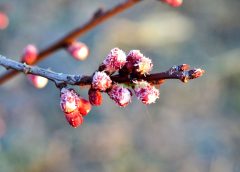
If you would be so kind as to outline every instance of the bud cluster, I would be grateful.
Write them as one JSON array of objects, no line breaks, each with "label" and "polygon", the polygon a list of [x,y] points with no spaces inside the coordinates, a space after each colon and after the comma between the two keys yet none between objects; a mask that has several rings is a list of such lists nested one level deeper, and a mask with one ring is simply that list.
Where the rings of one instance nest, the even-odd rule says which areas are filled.
[{"label": "bud cluster", "polygon": [[[100,106],[102,103],[102,92],[107,93],[110,98],[120,107],[126,107],[131,101],[133,95],[132,92],[135,93],[136,97],[144,104],[148,105],[156,102],[160,95],[160,91],[153,85],[159,85],[163,83],[165,79],[171,78],[175,79],[179,79],[183,82],[187,82],[192,79],[200,77],[204,74],[204,70],[197,68],[190,69],[189,64],[184,64],[172,67],[165,72],[150,75],[150,73],[153,68],[153,64],[151,59],[145,56],[138,50],[132,50],[127,54],[122,50],[118,48],[113,48],[103,61],[98,70],[93,73],[92,77],[89,77],[86,82],[91,85],[88,91],[88,100],[85,99],[78,94],[74,89],[66,88],[68,82],[64,83],[56,84],[61,89],[60,96],[60,106],[65,115],[66,119],[71,126],[75,128],[82,124],[86,115],[90,112],[92,106]],[[34,64],[37,58],[37,48],[33,45],[27,45],[22,56],[22,61],[28,64]],[[48,79],[37,75],[28,74],[28,78],[36,88],[42,88],[47,85]],[[88,49],[81,43],[75,42],[68,46],[68,50],[76,59],[81,54],[80,49],[84,48]],[[76,83],[79,83],[79,77],[76,77]]]},{"label": "bud cluster", "polygon": [[62,88],[60,94],[60,106],[62,110],[65,114],[66,119],[72,127],[76,128],[77,127],[82,124],[84,119],[82,118],[85,116],[89,113],[91,109],[91,105],[89,101],[79,96],[75,90],[73,89],[66,88]]},{"label": "bud cluster", "polygon": [[131,90],[125,85],[114,82],[110,79],[113,73],[118,72],[120,76],[128,76],[132,80],[131,86],[133,89],[136,96],[140,100],[145,104],[149,104],[154,103],[159,96],[159,91],[152,85],[146,81],[142,80],[138,81],[138,76],[145,76],[149,74],[153,67],[152,60],[146,57],[138,50],[132,50],[126,55],[122,50],[118,48],[113,48],[104,60],[100,66],[98,71],[93,74],[91,87],[89,91],[89,100],[91,104],[97,106],[101,105],[102,101],[102,97],[101,92],[107,92],[109,96],[115,103],[121,107],[125,107],[131,102],[132,94]]}]

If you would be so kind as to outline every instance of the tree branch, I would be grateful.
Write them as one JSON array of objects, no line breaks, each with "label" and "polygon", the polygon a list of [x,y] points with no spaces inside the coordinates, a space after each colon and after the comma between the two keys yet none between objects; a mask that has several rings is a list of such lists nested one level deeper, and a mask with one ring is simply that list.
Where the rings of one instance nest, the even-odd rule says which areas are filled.
[{"label": "tree branch", "polygon": [[[35,66],[30,66],[24,63],[22,63],[12,60],[1,55],[0,56],[0,65],[6,68],[7,69],[12,69],[19,72],[22,72],[26,74],[32,74],[41,76],[46,78],[52,81],[57,85],[61,84],[78,85],[80,86],[91,85],[92,81],[92,76],[80,75],[75,75],[59,73],[55,72]],[[141,79],[145,80],[154,84],[160,84],[162,80],[169,79],[178,79],[182,81],[183,82],[187,82],[188,80],[197,78],[201,76],[204,72],[204,70],[200,69],[190,69],[189,71],[189,65],[185,64],[177,66],[175,66],[164,72],[152,74],[145,76],[139,76],[138,78],[134,78],[134,79],[141,80]],[[125,83],[127,84],[131,83],[133,79],[132,79],[127,76],[113,75],[115,76],[111,76],[111,78],[114,82],[121,83]]]},{"label": "tree branch", "polygon": [[[143,1],[141,0],[126,0],[126,1],[105,12],[104,13],[101,9],[101,12],[97,11],[89,21],[81,27],[77,28],[55,43],[46,48],[39,52],[37,59],[33,64],[37,64],[37,63],[56,51],[64,47],[73,41],[77,38],[89,31],[98,25],[109,19],[114,16],[133,6],[139,2]],[[10,70],[0,75],[0,84],[4,83],[5,82],[18,74],[20,72],[17,70]]]}]

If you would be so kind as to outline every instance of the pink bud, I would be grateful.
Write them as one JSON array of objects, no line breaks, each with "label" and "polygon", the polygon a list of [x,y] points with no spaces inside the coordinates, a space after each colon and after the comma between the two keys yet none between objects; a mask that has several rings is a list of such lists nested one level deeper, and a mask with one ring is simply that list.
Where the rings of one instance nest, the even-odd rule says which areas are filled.
[{"label": "pink bud", "polygon": [[125,65],[126,61],[126,55],[123,51],[118,48],[113,48],[115,49],[112,49],[108,55],[103,62],[103,63],[105,66],[105,71],[112,73],[120,69]]},{"label": "pink bud", "polygon": [[136,73],[143,75],[149,74],[149,73],[152,69],[153,65],[151,59],[150,59],[146,57],[138,50],[131,50],[127,56],[127,62],[124,68],[126,68],[130,74],[131,72]]},{"label": "pink bud", "polygon": [[72,112],[70,113],[65,113],[65,115],[66,119],[71,126],[75,128],[79,126],[83,123],[84,120],[83,117],[77,109]]},{"label": "pink bud", "polygon": [[89,54],[89,50],[86,44],[85,44],[81,42],[73,42],[73,43],[69,45],[67,49],[70,54],[77,60],[85,60]]},{"label": "pink bud", "polygon": [[152,70],[153,66],[151,59],[147,58],[148,57],[144,57],[140,59],[139,59],[134,66],[136,67],[136,71],[142,75],[150,74],[148,73]]},{"label": "pink bud", "polygon": [[110,87],[111,87],[112,81],[108,75],[104,72],[98,72],[100,71],[96,72],[95,71],[92,81],[92,88],[102,91],[104,91]]},{"label": "pink bud", "polygon": [[33,86],[39,89],[43,88],[47,85],[48,81],[48,79],[41,76],[29,74],[27,76],[28,80],[32,83]]},{"label": "pink bud", "polygon": [[148,104],[155,103],[156,99],[160,98],[159,97],[159,90],[158,90],[153,86],[148,83],[148,82],[141,80],[143,81],[135,81],[133,82],[137,85],[135,85],[134,91],[138,99],[142,101],[144,104]]},{"label": "pink bud", "polygon": [[119,106],[124,107],[128,105],[131,101],[131,98],[132,94],[130,90],[126,88],[122,87],[124,86],[120,86],[116,84],[114,85],[113,85],[111,89],[108,93],[108,94],[112,100],[114,100]]},{"label": "pink bud", "polygon": [[8,17],[5,13],[0,11],[0,30],[3,30],[7,28],[9,23],[9,21]]},{"label": "pink bud", "polygon": [[126,65],[125,65],[129,72],[132,72],[134,67],[134,66],[137,62],[138,61],[145,56],[139,51],[141,50],[131,50],[127,56],[127,61]]},{"label": "pink bud", "polygon": [[63,112],[68,113],[70,113],[77,109],[78,109],[78,105],[79,97],[77,93],[76,94],[75,90],[66,88],[62,88],[61,90],[60,101],[60,106]]},{"label": "pink bud", "polygon": [[165,3],[166,3],[171,6],[174,7],[178,7],[182,5],[183,1],[184,0],[160,0]]},{"label": "pink bud", "polygon": [[24,49],[22,56],[22,62],[26,62],[25,63],[30,65],[34,63],[36,60],[38,55],[38,51],[35,45],[31,44],[27,45]]},{"label": "pink bud", "polygon": [[127,56],[127,62],[130,62],[134,64],[139,60],[145,56],[139,51],[141,50],[131,50]]}]

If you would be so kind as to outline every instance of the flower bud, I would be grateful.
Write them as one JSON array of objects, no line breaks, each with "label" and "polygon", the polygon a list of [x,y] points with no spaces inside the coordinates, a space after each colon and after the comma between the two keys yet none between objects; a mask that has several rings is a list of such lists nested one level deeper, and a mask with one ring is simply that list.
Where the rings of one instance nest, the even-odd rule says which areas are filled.
[{"label": "flower bud", "polygon": [[43,88],[47,85],[48,81],[48,79],[41,76],[29,74],[27,76],[28,79],[34,87],[39,89]]},{"label": "flower bud", "polygon": [[153,65],[151,59],[150,59],[146,57],[138,50],[131,50],[127,56],[127,62],[123,69],[123,70],[127,71],[126,70],[130,73],[133,73],[143,75],[149,74],[149,73],[152,69]]},{"label": "flower bud", "polygon": [[72,56],[77,60],[85,60],[89,54],[89,50],[86,44],[85,44],[81,42],[74,42],[70,44],[67,49],[68,51],[71,55]]},{"label": "flower bud", "polygon": [[78,103],[79,99],[80,99],[78,95],[75,91],[76,90],[66,88],[62,88],[61,90],[60,101],[60,106],[63,112],[66,113],[70,113],[76,110],[77,108],[78,110]]},{"label": "flower bud", "polygon": [[95,72],[93,76],[92,83],[92,88],[102,91],[104,91],[110,87],[111,87],[112,81],[108,75],[104,72],[98,72],[100,71],[96,72]]},{"label": "flower bud", "polygon": [[84,120],[83,117],[77,109],[75,110],[70,113],[65,113],[65,117],[68,122],[71,126],[75,128],[79,126],[83,123]]},{"label": "flower bud", "polygon": [[90,103],[95,106],[100,106],[102,103],[102,95],[100,91],[98,90],[97,90],[90,88],[88,92],[89,98]]},{"label": "flower bud", "polygon": [[135,85],[136,84],[134,88],[135,95],[136,95],[138,99],[142,101],[142,103],[147,104],[155,103],[156,99],[160,98],[159,97],[159,90],[158,90],[153,86],[148,83],[149,82],[143,81],[134,81]]},{"label": "flower bud", "polygon": [[148,57],[144,57],[140,59],[135,63],[134,67],[135,65],[136,69],[136,70],[139,74],[144,75],[149,74],[149,73],[152,69],[153,65],[151,59],[147,58]]},{"label": "flower bud", "polygon": [[30,65],[34,63],[36,60],[38,55],[38,51],[35,45],[30,44],[28,45],[24,48],[24,50],[22,56],[22,62],[26,62],[25,63]]},{"label": "flower bud", "polygon": [[89,101],[83,98],[79,98],[77,102],[78,104],[77,103],[78,109],[78,110],[80,113],[81,114],[84,116],[85,116],[89,113],[91,109],[91,105]]},{"label": "flower bud", "polygon": [[103,62],[103,64],[105,67],[105,71],[110,72],[108,73],[112,73],[120,69],[125,65],[126,61],[126,55],[123,51],[118,48],[114,48],[114,50],[113,48]]},{"label": "flower bud", "polygon": [[127,56],[127,61],[126,65],[125,65],[129,72],[132,72],[134,67],[134,66],[137,62],[138,61],[145,56],[139,51],[141,50],[131,50]]},{"label": "flower bud", "polygon": [[128,105],[131,101],[131,97],[132,95],[131,91],[127,88],[122,87],[124,86],[120,86],[116,84],[114,85],[113,85],[111,89],[108,93],[108,94],[112,100],[114,100],[120,107],[124,107]]}]

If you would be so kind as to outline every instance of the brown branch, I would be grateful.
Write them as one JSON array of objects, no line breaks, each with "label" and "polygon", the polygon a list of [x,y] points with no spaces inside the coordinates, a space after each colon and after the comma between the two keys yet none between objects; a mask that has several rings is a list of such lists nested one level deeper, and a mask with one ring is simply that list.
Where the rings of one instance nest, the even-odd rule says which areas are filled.
[{"label": "brown branch", "polygon": [[[96,12],[93,16],[88,22],[81,27],[77,28],[68,34],[64,37],[48,47],[39,52],[37,59],[33,64],[37,64],[37,63],[56,51],[60,49],[65,47],[65,46],[73,41],[77,38],[84,34],[103,22],[131,7],[143,0],[126,0],[126,1],[105,12],[101,11],[101,14],[99,11],[97,15],[96,16]],[[16,70],[10,70],[0,75],[0,84],[4,83],[5,82],[15,76],[20,72]]]},{"label": "brown branch", "polygon": [[[76,85],[84,86],[85,85],[91,85],[92,81],[92,76],[80,75],[74,75],[68,74],[58,73],[35,66],[30,66],[24,63],[22,63],[12,60],[1,55],[0,56],[0,65],[6,68],[7,69],[11,69],[28,74],[32,74],[41,76],[46,78],[52,81],[57,85],[63,84]],[[201,76],[204,72],[204,70],[200,69],[190,69],[189,71],[189,65],[185,64],[182,65],[176,66],[175,66],[164,72],[152,74],[145,76],[141,76],[133,79],[139,80],[145,80],[154,84],[159,84],[159,80],[160,81],[167,79],[178,79],[182,81],[183,82],[187,82],[188,80],[197,78]],[[128,84],[132,82],[132,79],[127,76],[113,75],[115,76],[111,76],[111,79],[115,82],[120,83],[124,83]]]}]

